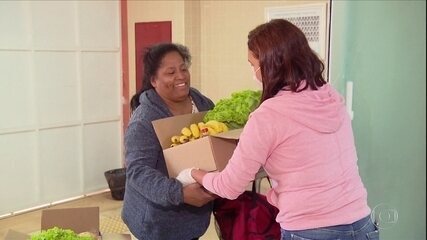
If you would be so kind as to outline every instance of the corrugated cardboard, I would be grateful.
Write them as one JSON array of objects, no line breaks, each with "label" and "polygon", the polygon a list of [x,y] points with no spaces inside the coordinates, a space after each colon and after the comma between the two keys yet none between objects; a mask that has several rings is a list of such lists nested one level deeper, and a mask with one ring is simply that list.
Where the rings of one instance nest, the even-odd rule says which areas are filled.
[{"label": "corrugated cardboard", "polygon": [[183,144],[174,147],[170,147],[171,143],[171,137],[175,135],[180,135],[181,129],[184,127],[188,127],[193,123],[201,122],[206,112],[201,112],[201,113],[181,115],[157,120],[152,122],[157,136],[162,147],[168,171],[169,177],[175,177],[185,168],[197,167],[208,171],[219,170],[219,171],[223,170],[233,153],[238,141],[242,129],[237,129],[222,133],[212,136],[208,136]]},{"label": "corrugated cardboard", "polygon": [[28,240],[29,238],[30,237],[26,234],[12,230],[8,230],[8,233],[7,231],[5,238],[4,236],[4,240]]},{"label": "corrugated cardboard", "polygon": [[[91,232],[99,236],[99,240],[131,240],[131,236],[128,234],[101,234],[99,230],[100,223],[99,220],[99,207],[87,207],[83,208],[74,208],[52,209],[47,209],[42,211],[41,224],[41,230],[46,230],[55,227],[66,229],[70,229],[77,233],[86,232]],[[30,236],[13,230],[9,230],[3,240],[26,240],[30,239]]]},{"label": "corrugated cardboard", "polygon": [[75,233],[87,232],[91,232],[99,236],[99,225],[100,227],[99,218],[99,207],[86,207],[84,208],[75,208],[53,209],[42,210],[41,223],[41,230],[46,230],[55,227],[55,226],[64,229],[72,229]]}]

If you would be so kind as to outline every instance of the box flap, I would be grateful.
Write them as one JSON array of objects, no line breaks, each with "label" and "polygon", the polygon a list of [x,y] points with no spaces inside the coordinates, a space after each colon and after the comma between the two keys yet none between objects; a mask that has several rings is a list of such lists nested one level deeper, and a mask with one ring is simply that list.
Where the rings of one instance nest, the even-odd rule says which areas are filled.
[{"label": "box flap", "polygon": [[175,116],[161,119],[153,121],[152,123],[157,136],[162,147],[162,149],[166,149],[170,147],[171,143],[170,138],[175,135],[180,135],[181,129],[185,127],[189,127],[190,124],[195,123],[201,122],[206,112],[199,112],[199,113],[180,115]]},{"label": "box flap", "polygon": [[[221,171],[225,168],[229,160],[232,156],[237,145],[238,140],[233,138],[232,139],[224,138],[215,137],[211,138],[211,150],[214,157],[215,164],[216,166],[216,170]],[[210,169],[203,169],[206,170],[212,170]]]},{"label": "box flap", "polygon": [[215,135],[210,135],[217,138],[221,138],[230,139],[238,140],[243,129],[244,128],[238,128],[240,129],[236,129],[230,130],[226,132],[222,132]]},{"label": "box flap", "polygon": [[77,233],[86,232],[92,232],[99,235],[99,207],[87,207],[83,208],[75,208],[53,209],[42,210],[41,226],[41,230],[46,230],[55,227],[66,229],[70,229]]},{"label": "box flap", "polygon": [[102,240],[131,240],[131,235],[129,234],[125,234],[109,233],[104,233],[106,234],[102,234]]},{"label": "box flap", "polygon": [[194,141],[179,145],[175,147],[164,150],[163,152],[167,166],[168,173],[170,177],[175,177],[184,169],[193,167],[197,167],[205,170],[210,171],[216,170],[215,161],[213,156],[211,152],[211,146],[210,141],[212,140],[208,137],[204,137]]},{"label": "box flap", "polygon": [[30,236],[26,234],[12,230],[8,230],[8,231],[4,237],[4,240],[28,240]]}]

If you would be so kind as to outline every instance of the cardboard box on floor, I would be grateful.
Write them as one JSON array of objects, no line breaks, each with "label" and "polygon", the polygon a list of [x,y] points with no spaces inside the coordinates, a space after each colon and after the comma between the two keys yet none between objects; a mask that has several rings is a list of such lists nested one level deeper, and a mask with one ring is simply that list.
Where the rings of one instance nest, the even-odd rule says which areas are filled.
[{"label": "cardboard box on floor", "polygon": [[214,135],[206,136],[174,147],[170,147],[171,143],[171,137],[175,135],[180,135],[181,129],[184,127],[188,127],[193,123],[201,122],[206,112],[202,112],[198,113],[182,115],[156,120],[152,122],[157,136],[162,147],[168,171],[170,177],[175,177],[184,169],[194,167],[209,171],[218,170],[220,171],[224,169],[228,161],[232,155],[236,146],[242,129],[236,129]]},{"label": "cardboard box on floor", "polygon": [[[126,234],[100,233],[99,211],[99,207],[87,207],[83,208],[74,208],[52,209],[47,209],[42,211],[41,224],[41,230],[46,230],[51,228],[56,227],[64,229],[70,229],[77,233],[88,232],[95,233],[93,234],[97,235],[99,240],[131,240],[130,234]],[[13,230],[9,230],[6,234],[4,240],[29,240],[31,235],[24,234]]]}]

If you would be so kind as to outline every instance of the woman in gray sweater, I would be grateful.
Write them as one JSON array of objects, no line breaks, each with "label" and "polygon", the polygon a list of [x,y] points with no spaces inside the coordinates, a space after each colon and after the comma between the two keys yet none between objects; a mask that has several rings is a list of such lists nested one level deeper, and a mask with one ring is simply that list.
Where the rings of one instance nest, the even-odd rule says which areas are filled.
[{"label": "woman in gray sweater", "polygon": [[214,196],[206,192],[200,184],[191,184],[184,187],[178,180],[168,177],[167,169],[161,147],[151,122],[155,120],[172,116],[210,110],[214,107],[213,102],[195,89],[190,87],[190,74],[188,69],[191,61],[191,57],[187,48],[179,44],[163,43],[148,48],[144,55],[144,67],[143,88],[131,99],[132,115],[125,136],[125,151],[127,175],[122,217],[132,234],[140,240],[186,240],[197,239],[204,234],[210,223],[210,218]]}]

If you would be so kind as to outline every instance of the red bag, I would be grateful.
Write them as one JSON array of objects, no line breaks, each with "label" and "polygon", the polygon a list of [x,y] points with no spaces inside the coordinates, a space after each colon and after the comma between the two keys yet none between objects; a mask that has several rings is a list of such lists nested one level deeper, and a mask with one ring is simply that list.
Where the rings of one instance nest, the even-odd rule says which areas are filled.
[{"label": "red bag", "polygon": [[220,235],[220,239],[225,240],[281,240],[281,228],[279,223],[277,223],[275,219],[278,213],[278,209],[268,203],[265,196],[256,192],[254,183],[251,191],[246,191],[240,195],[237,199],[231,200],[219,198],[214,201],[214,206],[213,213],[219,229]]}]

